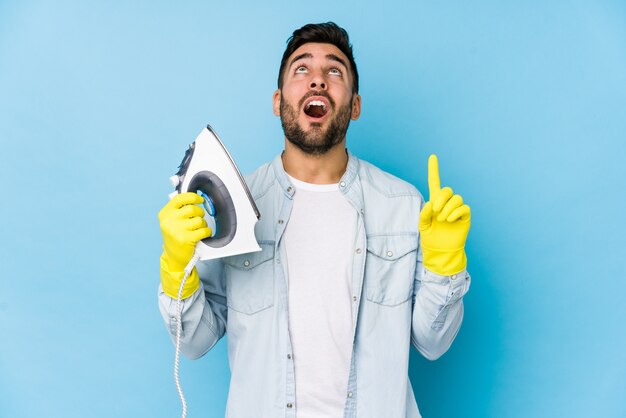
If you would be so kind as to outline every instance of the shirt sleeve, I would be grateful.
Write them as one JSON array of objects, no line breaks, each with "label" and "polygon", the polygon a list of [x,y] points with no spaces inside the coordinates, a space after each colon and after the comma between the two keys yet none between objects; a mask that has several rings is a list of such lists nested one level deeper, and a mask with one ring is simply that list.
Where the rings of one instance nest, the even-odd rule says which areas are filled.
[{"label": "shirt sleeve", "polygon": [[452,276],[443,276],[430,271],[423,267],[421,249],[421,245],[418,249],[418,258],[414,283],[413,305],[411,339],[412,345],[423,355],[430,360],[436,360],[449,349],[459,330],[463,319],[463,297],[470,288],[471,278],[466,270]]},{"label": "shirt sleeve", "polygon": [[[196,266],[201,282],[200,288],[189,297],[182,301],[182,329],[180,345],[182,354],[189,358],[195,359],[204,355],[214,346],[225,333],[227,316],[226,294],[222,260],[208,260],[199,262]],[[159,286],[158,296],[159,308],[167,330],[174,343],[176,339],[176,328],[177,300],[165,294],[161,286]]]}]

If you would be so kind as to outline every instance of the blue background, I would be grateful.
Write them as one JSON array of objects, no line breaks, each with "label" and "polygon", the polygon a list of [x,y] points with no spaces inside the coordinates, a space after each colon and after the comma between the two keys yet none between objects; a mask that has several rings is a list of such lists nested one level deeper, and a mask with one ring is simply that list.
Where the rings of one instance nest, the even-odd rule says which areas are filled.
[{"label": "blue background", "polygon": [[[349,128],[348,145],[353,152],[427,191],[427,155],[438,153],[442,179],[471,204],[473,217],[467,249],[473,281],[460,334],[447,355],[430,363],[413,350],[409,370],[420,409],[425,417],[626,417],[626,312],[624,277],[626,117],[626,3],[622,1],[460,1],[316,2],[171,2],[137,1],[96,3],[57,1],[0,2],[0,174],[4,187],[0,210],[0,417],[174,417],[181,413],[172,377],[173,349],[157,311],[158,261],[162,242],[156,214],[171,190],[168,183],[186,148],[208,121],[217,129],[243,172],[249,172],[282,150],[283,141],[279,120],[272,115],[271,98],[285,41],[294,29],[306,23],[334,20],[350,32],[361,77],[362,117]],[[182,381],[193,417],[222,417],[230,380],[224,339],[200,361],[182,360]]]}]

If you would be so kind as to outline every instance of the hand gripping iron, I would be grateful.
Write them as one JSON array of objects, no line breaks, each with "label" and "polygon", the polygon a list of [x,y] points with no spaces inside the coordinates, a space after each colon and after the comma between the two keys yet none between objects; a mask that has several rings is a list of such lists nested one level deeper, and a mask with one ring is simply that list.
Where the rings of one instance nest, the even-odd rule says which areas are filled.
[{"label": "hand gripping iron", "polygon": [[229,153],[211,126],[207,125],[189,147],[180,165],[177,174],[171,177],[170,182],[177,191],[171,194],[170,198],[178,193],[195,192],[204,198],[205,220],[213,232],[212,236],[198,242],[195,251],[200,260],[212,259],[262,250],[255,239],[254,228],[256,223],[260,218],[260,213],[243,178]]}]

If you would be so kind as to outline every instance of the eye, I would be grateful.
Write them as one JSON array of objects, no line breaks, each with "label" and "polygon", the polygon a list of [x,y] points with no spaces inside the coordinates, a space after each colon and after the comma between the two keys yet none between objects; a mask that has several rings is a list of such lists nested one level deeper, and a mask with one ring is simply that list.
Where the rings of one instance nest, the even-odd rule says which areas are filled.
[{"label": "eye", "polygon": [[342,71],[337,68],[332,68],[329,70],[329,74],[333,75],[342,76]]},{"label": "eye", "polygon": [[295,72],[296,74],[301,73],[305,73],[307,72],[307,68],[304,66],[298,66],[295,70]]}]

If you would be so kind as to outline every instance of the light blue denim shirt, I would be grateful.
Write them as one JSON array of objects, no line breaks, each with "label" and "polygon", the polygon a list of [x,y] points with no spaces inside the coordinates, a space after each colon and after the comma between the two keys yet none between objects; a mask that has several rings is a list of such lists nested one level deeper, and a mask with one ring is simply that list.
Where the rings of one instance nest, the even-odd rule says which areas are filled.
[{"label": "light blue denim shirt", "polygon": [[[415,187],[348,153],[349,159],[346,171],[340,180],[339,189],[357,212],[357,234],[354,249],[352,287],[353,347],[348,385],[345,392],[345,418],[409,418],[420,417],[408,375],[409,350],[411,345],[428,359],[435,360],[448,350],[460,327],[463,315],[462,297],[470,287],[470,276],[465,271],[452,276],[437,275],[423,268],[417,223],[424,200]],[[288,323],[288,295],[283,234],[289,221],[295,190],[286,176],[281,159],[279,155],[272,161],[245,178],[261,214],[254,232],[262,251],[198,263],[197,269],[203,286],[184,301],[181,352],[189,358],[198,358],[210,350],[224,334],[228,332],[228,353],[231,377],[226,416],[232,418],[257,418],[296,417],[294,366]],[[170,335],[176,339],[176,302],[159,289],[159,307]]]}]

